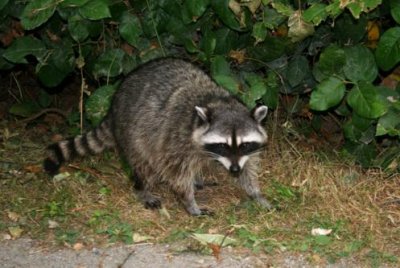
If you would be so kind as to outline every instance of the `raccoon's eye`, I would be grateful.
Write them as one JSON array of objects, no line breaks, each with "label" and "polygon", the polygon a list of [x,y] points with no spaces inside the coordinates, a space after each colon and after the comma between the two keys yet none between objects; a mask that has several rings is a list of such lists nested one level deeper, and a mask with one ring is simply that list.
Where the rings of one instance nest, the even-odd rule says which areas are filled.
[{"label": "raccoon's eye", "polygon": [[229,155],[230,152],[230,148],[228,144],[224,143],[212,143],[208,144],[205,144],[204,147],[206,150],[210,152],[221,156],[225,156]]},{"label": "raccoon's eye", "polygon": [[244,155],[249,154],[258,150],[262,146],[259,143],[255,142],[246,142],[239,145],[239,150],[242,155]]}]

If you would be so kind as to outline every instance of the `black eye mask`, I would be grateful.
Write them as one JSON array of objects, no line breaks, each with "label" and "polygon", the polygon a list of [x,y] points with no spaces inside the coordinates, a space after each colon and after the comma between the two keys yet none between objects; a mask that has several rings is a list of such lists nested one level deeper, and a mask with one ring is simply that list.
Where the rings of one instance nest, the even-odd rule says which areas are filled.
[{"label": "black eye mask", "polygon": [[255,152],[260,149],[262,145],[256,142],[245,142],[247,143],[243,143],[238,146],[235,144],[232,145],[232,147],[225,143],[215,143],[205,144],[204,147],[205,150],[217,155],[225,157],[235,154],[239,156],[247,155]]}]

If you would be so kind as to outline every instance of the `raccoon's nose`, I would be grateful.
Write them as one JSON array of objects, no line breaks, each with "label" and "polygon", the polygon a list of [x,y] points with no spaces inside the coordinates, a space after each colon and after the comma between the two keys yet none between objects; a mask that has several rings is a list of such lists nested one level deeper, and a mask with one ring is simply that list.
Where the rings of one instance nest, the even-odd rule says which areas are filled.
[{"label": "raccoon's nose", "polygon": [[233,164],[231,165],[229,170],[232,175],[237,176],[239,175],[240,171],[240,166],[237,164]]}]

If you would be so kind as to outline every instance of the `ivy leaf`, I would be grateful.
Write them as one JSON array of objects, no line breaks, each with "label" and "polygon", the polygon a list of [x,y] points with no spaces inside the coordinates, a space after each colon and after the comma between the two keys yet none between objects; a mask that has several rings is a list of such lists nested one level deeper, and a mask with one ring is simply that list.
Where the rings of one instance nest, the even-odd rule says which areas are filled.
[{"label": "ivy leaf", "polygon": [[220,0],[216,1],[211,1],[211,4],[213,9],[218,16],[225,25],[234,30],[240,31],[241,30],[239,22],[232,11],[229,7],[229,4],[230,0]]},{"label": "ivy leaf", "polygon": [[98,20],[111,17],[110,11],[108,5],[105,1],[101,0],[91,0],[79,8],[79,11],[82,16],[90,20]]},{"label": "ivy leaf", "polygon": [[214,76],[213,77],[213,78],[217,84],[231,92],[233,94],[237,94],[239,90],[239,85],[240,85],[238,81],[235,77],[231,75],[218,74]]},{"label": "ivy leaf", "polygon": [[286,17],[283,15],[279,13],[274,9],[267,6],[265,6],[263,14],[263,22],[266,28],[271,29],[271,30],[275,29],[280,25],[286,20]]},{"label": "ivy leaf", "polygon": [[46,58],[46,62],[37,65],[37,74],[39,79],[45,86],[50,87],[54,87],[60,84],[73,70],[75,66],[75,61],[74,52],[72,48],[72,44],[60,46],[54,49],[48,58]]},{"label": "ivy leaf", "polygon": [[327,18],[328,14],[326,10],[327,5],[319,3],[316,3],[303,12],[303,17],[305,21],[313,23],[316,26],[318,26],[321,22]]},{"label": "ivy leaf", "polygon": [[279,13],[287,17],[291,16],[294,12],[293,8],[289,5],[286,5],[278,1],[273,1],[271,4],[274,9]]},{"label": "ivy leaf", "polygon": [[211,74],[213,77],[217,75],[230,75],[231,73],[230,67],[228,62],[225,58],[224,56],[218,55],[212,59],[211,66]]},{"label": "ivy leaf", "polygon": [[32,115],[40,111],[41,109],[37,102],[31,101],[25,101],[25,102],[13,104],[9,110],[9,114],[10,112],[11,114],[23,117],[27,117]]},{"label": "ivy leaf", "polygon": [[122,73],[124,69],[123,62],[123,58],[124,60],[125,53],[123,50],[119,49],[109,49],[111,50],[106,50],[104,53],[99,56],[94,65],[93,73],[97,77],[103,76],[108,77],[114,77]]},{"label": "ivy leaf", "polygon": [[61,2],[61,4],[60,5],[64,7],[79,7],[84,5],[91,0],[64,0],[59,2]]},{"label": "ivy leaf", "polygon": [[390,5],[391,9],[390,11],[392,16],[397,23],[400,24],[400,1],[396,0],[390,0]]},{"label": "ivy leaf", "polygon": [[393,109],[389,109],[388,113],[379,118],[376,129],[376,136],[386,135],[387,134],[391,136],[399,136],[400,138],[400,111]]},{"label": "ivy leaf", "polygon": [[89,35],[88,25],[87,20],[78,15],[74,16],[72,16],[68,18],[68,29],[71,36],[76,42],[83,42]]},{"label": "ivy leaf", "polygon": [[22,26],[27,30],[31,30],[41,25],[47,21],[54,13],[59,2],[55,0],[36,0],[34,1],[30,1],[25,8],[22,14],[21,19]]},{"label": "ivy leaf", "polygon": [[277,74],[272,71],[268,73],[266,80],[266,91],[262,99],[265,104],[266,105],[270,108],[272,109],[276,109],[278,105],[279,99],[279,89],[280,85],[279,82],[279,78]]},{"label": "ivy leaf", "polygon": [[204,51],[204,52],[208,59],[209,58],[212,56],[216,47],[217,41],[216,35],[212,30],[208,29],[204,32],[203,37],[199,44],[201,50]]},{"label": "ivy leaf", "polygon": [[103,86],[97,89],[90,95],[85,104],[85,111],[86,109],[88,119],[94,124],[92,125],[97,125],[101,122],[102,118],[106,115],[108,110],[111,103],[111,99],[118,87],[118,83],[113,85],[109,85]]},{"label": "ivy leaf", "polygon": [[299,57],[294,57],[292,61],[290,61],[288,66],[287,73],[287,77],[289,84],[293,87],[294,87],[300,84],[304,79],[310,71],[309,69],[308,60],[303,56],[297,56]]},{"label": "ivy leaf", "polygon": [[343,66],[345,65],[346,61],[346,56],[344,50],[335,45],[332,45],[328,47],[321,53],[318,64],[319,71],[327,75],[331,75],[335,74],[340,76],[342,74]]},{"label": "ivy leaf", "polygon": [[208,7],[210,3],[210,0],[188,0],[184,1],[184,9],[185,7],[191,17],[192,20],[194,21],[201,16],[202,16]]},{"label": "ivy leaf", "polygon": [[371,82],[375,80],[378,74],[378,70],[376,65],[374,56],[371,51],[367,48],[363,46],[358,45],[353,47],[347,48],[345,50],[346,59],[346,63],[343,69],[346,76],[349,79],[353,82],[361,81],[362,80],[366,81]]},{"label": "ivy leaf", "polygon": [[379,42],[377,47],[375,56],[378,64],[380,68],[381,68],[385,71],[387,71],[394,67],[400,60],[400,27],[393,27],[386,31],[382,36]]},{"label": "ivy leaf", "polygon": [[6,6],[9,1],[10,0],[0,0],[0,10],[1,10]]},{"label": "ivy leaf", "polygon": [[267,89],[267,87],[262,77],[253,73],[243,73],[244,79],[249,86],[250,86],[244,97],[244,99],[246,103],[249,107],[254,107],[256,101],[262,98],[265,93],[266,93]]},{"label": "ivy leaf", "polygon": [[25,36],[15,40],[8,49],[4,52],[3,57],[13,63],[20,63],[25,64],[29,62],[25,58],[26,56],[31,55],[35,56],[39,61],[42,59],[47,52],[46,48],[42,41],[38,39],[31,36]]},{"label": "ivy leaf", "polygon": [[331,77],[326,80],[322,81],[313,91],[311,95],[310,102],[310,108],[317,111],[325,111],[334,106],[338,105],[343,98],[345,93],[345,87],[344,82],[334,77]]},{"label": "ivy leaf", "polygon": [[347,102],[357,114],[366,118],[377,118],[381,116],[387,112],[388,107],[383,99],[381,98],[377,88],[368,82],[361,81],[357,84],[356,84],[350,92],[347,97]]},{"label": "ivy leaf", "polygon": [[289,17],[288,22],[289,29],[288,33],[288,37],[291,38],[291,42],[296,42],[300,41],[313,34],[314,32],[314,26],[311,24],[303,20],[302,16],[300,11],[296,11]]},{"label": "ivy leaf", "polygon": [[267,30],[263,22],[258,22],[254,24],[253,28],[252,35],[256,40],[256,44],[260,42],[264,41],[267,35]]},{"label": "ivy leaf", "polygon": [[140,39],[139,39],[141,34],[143,33],[141,25],[139,19],[135,16],[126,11],[122,15],[120,20],[119,31],[122,37],[131,45],[137,47]]},{"label": "ivy leaf", "polygon": [[8,70],[12,68],[13,66],[13,64],[12,64],[3,57],[3,55],[5,51],[5,49],[0,48],[0,70]]}]

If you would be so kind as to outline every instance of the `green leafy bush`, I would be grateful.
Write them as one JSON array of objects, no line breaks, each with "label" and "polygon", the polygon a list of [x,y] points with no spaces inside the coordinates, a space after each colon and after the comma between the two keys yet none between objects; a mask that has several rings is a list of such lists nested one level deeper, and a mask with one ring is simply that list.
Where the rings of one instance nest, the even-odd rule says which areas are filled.
[{"label": "green leafy bush", "polygon": [[104,98],[110,95],[121,78],[141,63],[163,56],[175,56],[187,58],[207,67],[215,81],[240,97],[250,107],[260,100],[273,109],[278,109],[280,96],[289,94],[303,101],[317,117],[329,112],[340,119],[346,140],[345,149],[355,155],[363,167],[377,166],[399,170],[400,105],[398,88],[386,88],[382,80],[394,71],[400,60],[400,5],[397,0],[384,1],[376,0],[345,1],[335,0],[318,1],[314,0],[218,0],[145,0],[116,1],[110,0],[45,0],[17,1],[1,0],[0,5],[0,26],[2,46],[0,50],[0,70],[9,70],[18,65],[25,64],[34,65],[37,77],[45,87],[57,87],[69,76],[79,74],[102,86],[86,101],[86,108],[92,121],[97,123],[106,110]]}]

